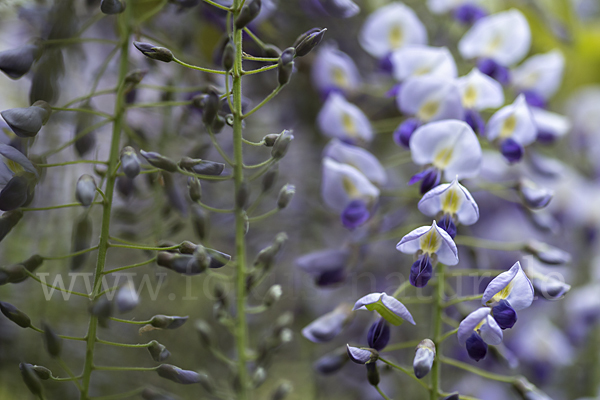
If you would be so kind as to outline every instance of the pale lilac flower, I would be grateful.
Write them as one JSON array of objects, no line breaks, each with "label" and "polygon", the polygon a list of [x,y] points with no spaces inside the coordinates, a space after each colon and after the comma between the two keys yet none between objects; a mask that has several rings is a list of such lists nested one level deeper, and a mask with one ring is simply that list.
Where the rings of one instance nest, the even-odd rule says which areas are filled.
[{"label": "pale lilac flower", "polygon": [[342,330],[352,319],[353,315],[350,305],[346,303],[342,303],[332,311],[320,317],[305,327],[302,331],[302,335],[309,340],[315,343],[320,343],[329,341],[336,337]]},{"label": "pale lilac flower", "polygon": [[328,136],[351,142],[370,142],[373,136],[372,127],[366,115],[355,105],[349,102],[340,93],[332,92],[328,97],[317,117],[317,123],[322,133]]},{"label": "pale lilac flower", "polygon": [[483,2],[480,0],[427,0],[427,5],[430,11],[435,14],[441,14],[446,13],[466,4],[470,4],[474,5]]},{"label": "pale lilac flower", "polygon": [[390,58],[393,68],[393,75],[396,80],[403,81],[412,76],[434,76],[447,79],[453,79],[457,77],[457,67],[452,55],[446,47],[433,47],[421,45],[409,45],[395,51],[391,54]]},{"label": "pale lilac flower", "polygon": [[380,186],[386,183],[387,179],[387,175],[384,168],[375,156],[363,148],[345,143],[337,139],[333,139],[325,148],[323,153],[324,157],[328,157],[340,163],[347,164],[357,169],[375,185]]},{"label": "pale lilac flower", "polygon": [[470,73],[457,79],[457,84],[461,93],[463,106],[468,109],[473,109],[479,111],[491,108],[496,108],[501,107],[504,103],[504,95],[502,87],[497,81],[482,73],[477,68],[473,68]]},{"label": "pale lilac flower", "polygon": [[417,76],[409,79],[403,84],[402,88],[397,97],[397,106],[403,113],[414,116],[422,122],[428,122],[446,119],[463,119],[464,113],[460,92],[455,81],[435,76]]},{"label": "pale lilac flower", "polygon": [[378,356],[376,352],[370,349],[366,349],[347,345],[347,352],[349,357],[352,362],[359,364],[364,364],[371,363],[377,360]]},{"label": "pale lilac flower", "polygon": [[357,68],[351,57],[338,49],[335,44],[330,42],[320,46],[313,62],[311,74],[312,82],[316,89],[322,93],[326,94],[333,90],[338,90],[344,92],[350,92],[356,90],[361,84],[361,77]]},{"label": "pale lilac flower", "polygon": [[520,65],[512,70],[511,77],[511,84],[517,90],[526,94],[541,96],[541,100],[546,100],[556,93],[561,84],[563,75],[565,62],[563,54],[558,50],[553,50],[547,53],[535,55],[529,58]]},{"label": "pale lilac flower", "polygon": [[411,314],[403,304],[395,298],[384,293],[371,293],[359,299],[354,305],[353,310],[364,310],[375,311],[381,315],[386,320],[394,326],[400,326],[405,320],[414,325],[416,325]]},{"label": "pale lilac flower", "polygon": [[487,344],[496,345],[500,344],[503,338],[503,334],[501,329],[494,319],[491,314],[491,309],[487,307],[483,307],[474,311],[465,318],[460,324],[458,329],[457,336],[460,345],[465,346],[470,357],[476,361],[483,359],[487,353]]},{"label": "pale lilac flower", "polygon": [[313,252],[300,257],[296,260],[296,264],[303,270],[314,278],[316,286],[331,286],[343,282],[346,277],[346,271],[350,258],[350,252],[346,249],[326,249]]},{"label": "pale lilac flower", "polygon": [[541,108],[535,107],[529,107],[535,124],[537,128],[537,140],[544,143],[550,143],[563,137],[571,130],[571,123],[569,118],[556,113],[551,112]]},{"label": "pale lilac flower", "polygon": [[482,58],[491,59],[503,66],[510,66],[518,62],[524,58],[529,50],[531,42],[531,32],[527,21],[521,12],[516,9],[512,9],[507,11],[494,14],[483,18],[476,22],[470,30],[463,36],[458,45],[459,52],[465,59]]},{"label": "pale lilac flower", "polygon": [[356,15],[360,12],[360,7],[355,3],[351,0],[307,0],[313,7],[317,11],[323,15],[332,17],[337,18],[348,18],[352,17]]},{"label": "pale lilac flower", "polygon": [[394,2],[386,6],[380,8],[368,16],[359,34],[359,42],[365,51],[378,59],[382,59],[395,50],[411,44],[416,44],[423,45],[427,43],[427,32],[424,26],[412,9],[400,2]]}]

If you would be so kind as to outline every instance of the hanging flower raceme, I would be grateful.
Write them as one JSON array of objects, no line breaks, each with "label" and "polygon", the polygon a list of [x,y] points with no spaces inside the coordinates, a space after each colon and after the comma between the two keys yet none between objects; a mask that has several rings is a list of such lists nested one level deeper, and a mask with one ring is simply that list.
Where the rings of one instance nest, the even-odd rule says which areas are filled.
[{"label": "hanging flower raceme", "polygon": [[481,147],[475,134],[469,125],[459,120],[444,120],[426,124],[417,129],[411,137],[409,143],[412,160],[418,165],[426,166],[424,170],[411,178],[409,185],[421,181],[421,193],[425,193],[439,184],[442,177],[447,180],[471,178],[477,175],[480,167],[482,156]]},{"label": "hanging flower raceme", "polygon": [[464,120],[471,126],[476,133],[483,135],[485,124],[479,112],[486,109],[501,107],[504,103],[504,95],[502,87],[497,81],[482,73],[475,67],[470,73],[458,79],[457,84],[461,94],[463,107],[465,108]]},{"label": "hanging flower raceme", "polygon": [[387,175],[384,168],[375,156],[363,148],[345,143],[337,139],[332,139],[325,148],[323,153],[324,157],[328,157],[340,163],[351,165],[357,169],[375,185],[380,186],[386,183],[387,179]]},{"label": "hanging flower raceme", "polygon": [[380,191],[369,179],[356,168],[350,165],[337,162],[331,158],[325,157],[323,161],[322,196],[326,204],[333,210],[340,212],[342,221],[345,227],[349,229],[353,229],[358,227],[365,223],[370,217],[372,209],[377,202]]},{"label": "hanging flower raceme", "polygon": [[427,43],[427,32],[425,27],[411,8],[399,2],[394,2],[386,6],[380,8],[368,16],[359,34],[359,43],[366,52],[379,59],[384,59],[394,51],[408,45],[414,44],[423,45]]},{"label": "hanging flower raceme", "polygon": [[509,82],[509,73],[507,68],[523,59],[529,50],[531,42],[531,33],[526,19],[521,12],[515,9],[498,13],[479,19],[460,41],[458,45],[459,52],[466,59],[479,58],[478,68],[484,73],[504,84]]},{"label": "hanging flower raceme", "polygon": [[468,190],[455,179],[452,183],[439,185],[434,188],[425,194],[418,204],[419,210],[424,214],[432,217],[441,216],[439,227],[443,228],[453,239],[456,234],[456,228],[457,224],[472,225],[479,219],[479,207]]},{"label": "hanging flower raceme", "polygon": [[531,106],[538,107],[545,107],[547,100],[556,93],[562,81],[565,61],[562,53],[558,50],[553,50],[547,53],[534,55],[520,65],[512,70],[511,75],[511,84],[515,90],[524,94],[527,101]]},{"label": "hanging flower raceme", "polygon": [[438,261],[448,265],[455,265],[459,262],[457,248],[453,240],[447,232],[440,228],[434,220],[431,226],[423,226],[416,229],[405,235],[397,245],[396,249],[401,252],[414,255],[418,258],[412,265],[409,279],[411,284],[416,287],[425,287],[432,276],[433,272],[433,267]]},{"label": "hanging flower raceme", "polygon": [[317,123],[321,132],[328,136],[352,143],[361,142],[370,142],[373,136],[372,127],[366,115],[355,105],[349,102],[339,93],[334,92],[329,95],[317,117]]},{"label": "hanging flower raceme", "polygon": [[497,345],[501,343],[503,338],[502,330],[491,314],[491,309],[487,307],[481,307],[470,314],[460,323],[457,334],[458,341],[461,346],[465,346],[470,357],[475,361],[479,361],[487,355],[488,344]]},{"label": "hanging flower raceme", "polygon": [[339,50],[335,44],[329,42],[319,48],[312,65],[311,77],[313,85],[321,94],[326,95],[333,91],[338,91],[345,93],[355,91],[361,84],[361,77],[358,70],[352,58],[345,53]]},{"label": "hanging flower raceme", "polygon": [[503,272],[491,281],[484,292],[482,300],[482,304],[491,308],[493,317],[500,327],[502,329],[512,328],[517,319],[516,311],[529,307],[533,301],[534,293],[533,286],[523,270],[519,262],[516,262],[509,271]]},{"label": "hanging flower raceme", "polygon": [[531,112],[524,95],[520,94],[513,104],[504,107],[497,111],[489,120],[486,129],[486,134],[489,141],[493,141],[497,140],[500,147],[500,151],[508,162],[512,163],[520,161],[524,153],[524,147],[534,142],[537,136],[537,128]]},{"label": "hanging flower raceme", "polygon": [[395,298],[384,293],[371,293],[359,299],[354,305],[353,310],[361,310],[376,311],[381,317],[394,326],[400,326],[405,320],[415,326],[415,322],[411,314],[403,304]]}]

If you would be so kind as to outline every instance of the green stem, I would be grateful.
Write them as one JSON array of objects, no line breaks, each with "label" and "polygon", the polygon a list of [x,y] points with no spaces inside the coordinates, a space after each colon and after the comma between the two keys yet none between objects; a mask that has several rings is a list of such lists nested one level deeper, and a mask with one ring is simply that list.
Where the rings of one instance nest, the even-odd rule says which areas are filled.
[{"label": "green stem", "polygon": [[73,257],[89,252],[93,251],[99,248],[97,247],[99,246],[96,246],[76,252],[61,256],[43,256],[41,257],[45,260],[60,260],[69,258]]},{"label": "green stem", "polygon": [[44,282],[40,279],[34,274],[28,270],[24,268],[23,267],[23,271],[36,281],[46,286],[54,289],[59,291],[87,298],[88,296],[89,295],[83,293],[72,291],[58,287],[57,287],[46,282]]},{"label": "green stem", "polygon": [[52,39],[43,41],[43,45],[72,44],[76,44],[86,42],[91,42],[111,44],[115,45],[117,42],[113,40],[98,38],[85,38],[73,37],[75,38],[57,39]]},{"label": "green stem", "polygon": [[[254,40],[256,44],[260,45],[258,46],[264,49],[266,47],[265,43],[252,32],[249,28],[245,27],[244,30],[244,32]],[[279,59],[275,60],[278,61],[278,60]]]},{"label": "green stem", "polygon": [[37,167],[44,168],[49,168],[54,167],[71,165],[80,164],[107,164],[107,162],[106,161],[86,160],[74,160],[76,161],[71,161],[59,163],[47,164],[37,164]]},{"label": "green stem", "polygon": [[116,92],[116,88],[112,88],[114,89],[108,89],[91,93],[87,95],[76,98],[63,105],[63,108],[67,108],[76,103],[87,100],[94,97],[104,95],[113,94]]},{"label": "green stem", "polygon": [[442,342],[444,341],[451,336],[457,333],[458,332],[458,328],[457,328],[453,330],[448,332],[445,334],[440,338],[440,342]]},{"label": "green stem", "polygon": [[251,110],[247,113],[242,116],[243,120],[244,119],[248,117],[257,111],[261,108],[277,95],[282,89],[285,85],[280,85],[274,89],[268,96]]},{"label": "green stem", "polygon": [[233,167],[234,165],[233,161],[228,157],[217,141],[211,127],[207,125],[207,129],[213,145],[219,153],[226,163]]},{"label": "green stem", "polygon": [[113,346],[119,347],[136,348],[145,348],[149,347],[153,343],[137,344],[128,344],[116,342],[107,341],[99,339],[97,339],[97,343]]},{"label": "green stem", "polygon": [[427,390],[431,390],[430,389],[427,384],[416,377],[413,372],[408,370],[408,369],[401,366],[395,364],[379,356],[379,360],[392,367],[402,372],[417,382],[423,387]]},{"label": "green stem", "polygon": [[128,106],[129,109],[140,108],[148,108],[163,107],[184,106],[192,104],[191,100],[187,101],[167,101],[147,103],[141,103],[133,104]]},{"label": "green stem", "polygon": [[205,2],[217,8],[227,11],[231,11],[232,10],[228,7],[222,5],[211,0],[202,0]]},{"label": "green stem", "polygon": [[81,385],[79,381],[77,379],[74,374],[65,362],[59,356],[58,361],[58,362],[61,367],[69,376],[79,390],[81,390]]},{"label": "green stem", "polygon": [[393,294],[392,297],[393,297],[397,298],[404,290],[410,286],[410,281],[407,280],[400,285]]},{"label": "green stem", "polygon": [[198,70],[203,72],[216,74],[225,75],[227,74],[227,72],[222,70],[218,70],[200,67],[189,64],[186,63],[174,57],[173,61],[183,66],[191,69]]},{"label": "green stem", "polygon": [[197,202],[198,206],[199,205],[203,208],[209,211],[217,213],[232,213],[235,211],[232,209],[221,209],[209,206],[201,202]]},{"label": "green stem", "polygon": [[261,73],[267,71],[272,70],[278,67],[278,64],[274,64],[274,65],[265,66],[258,69],[246,71],[242,71],[242,74],[245,75],[251,75]]},{"label": "green stem", "polygon": [[84,129],[80,132],[72,139],[64,143],[56,149],[52,149],[44,153],[41,157],[47,157],[51,155],[55,154],[70,146],[77,141],[89,133],[111,122],[113,119],[106,119]]},{"label": "green stem", "polygon": [[103,271],[103,274],[107,275],[108,274],[125,270],[135,268],[149,264],[155,261],[157,257],[155,257],[148,260],[138,263],[125,266],[112,269]]},{"label": "green stem", "polygon": [[158,251],[162,251],[175,250],[180,248],[181,244],[176,245],[167,247],[153,247],[141,246],[133,245],[113,244],[109,244],[109,247],[120,248],[135,249],[139,250]]},{"label": "green stem", "polygon": [[[122,30],[120,46],[121,57],[119,66],[118,87],[115,101],[113,126],[108,164],[108,171],[114,171],[119,160],[120,150],[120,138],[126,110],[124,93],[125,87],[125,79],[128,73],[129,57],[129,44],[131,31],[130,18],[132,5],[130,4],[119,17],[119,25]],[[98,249],[98,256],[94,274],[94,284],[91,299],[95,300],[101,290],[101,281],[109,247],[109,236],[113,197],[115,186],[116,176],[110,173],[107,178],[105,188],[106,198],[103,207],[101,233]],[[85,359],[82,382],[81,400],[88,400],[91,376],[94,367],[93,362],[98,320],[96,316],[91,315],[89,321]]]},{"label": "green stem", "polygon": [[475,295],[469,296],[459,297],[444,303],[443,306],[445,308],[449,307],[453,305],[468,301],[470,301],[482,299],[483,295],[484,294],[478,294],[480,295]]},{"label": "green stem", "polygon": [[437,400],[439,396],[441,376],[441,368],[440,359],[442,352],[441,343],[442,345],[442,336],[443,322],[442,320],[443,310],[445,275],[445,267],[443,264],[439,264],[437,268],[438,269],[436,289],[434,293],[435,301],[433,316],[433,339],[435,346],[437,355],[434,360],[431,372],[431,381],[430,400]]},{"label": "green stem", "polygon": [[259,221],[269,217],[275,214],[279,211],[279,208],[275,208],[261,215],[249,218],[248,219],[248,220],[250,223]]},{"label": "green stem", "polygon": [[439,356],[435,359],[438,359],[442,363],[450,365],[464,370],[483,377],[489,379],[501,382],[510,383],[514,383],[519,379],[516,377],[502,375],[486,371],[476,367],[460,361],[445,357]]},{"label": "green stem", "polygon": [[110,317],[111,320],[122,323],[125,323],[137,325],[145,325],[151,323],[151,320],[143,321],[139,321],[127,320],[114,317]]},{"label": "green stem", "polygon": [[110,366],[95,366],[92,368],[96,370],[113,371],[155,371],[160,366],[152,367],[130,367]]},{"label": "green stem", "polygon": [[[77,337],[62,335],[56,335],[59,337],[66,340],[69,340],[84,341],[88,339],[84,337]],[[32,325],[31,324],[29,328],[39,333],[44,333],[44,330],[43,330]]]},{"label": "green stem", "polygon": [[254,169],[263,167],[272,163],[273,159],[274,158],[269,158],[262,162],[257,164],[249,165],[244,165],[244,168],[249,169]]},{"label": "green stem", "polygon": [[[35,211],[44,211],[49,210],[66,208],[75,207],[82,207],[84,206],[80,203],[68,203],[70,204],[65,204],[52,206],[33,208],[21,208],[20,210],[24,212]],[[102,202],[94,202],[90,204],[96,205],[101,204],[102,204]]]},{"label": "green stem", "polygon": [[420,340],[412,340],[414,341],[409,341],[395,344],[386,346],[382,351],[383,352],[389,352],[408,348],[415,347],[422,341]]},{"label": "green stem", "polygon": [[102,112],[86,108],[72,108],[56,107],[52,107],[52,110],[55,111],[77,112],[91,114],[104,117],[110,119],[112,118],[112,115]]},{"label": "green stem", "polygon": [[378,393],[386,400],[392,400],[378,387],[380,386],[374,386]]}]

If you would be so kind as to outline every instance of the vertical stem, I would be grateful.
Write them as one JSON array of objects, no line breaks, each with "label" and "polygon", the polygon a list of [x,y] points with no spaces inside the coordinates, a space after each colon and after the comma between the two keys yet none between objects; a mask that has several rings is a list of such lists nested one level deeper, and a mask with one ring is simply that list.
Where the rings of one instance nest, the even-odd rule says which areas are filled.
[{"label": "vertical stem", "polygon": [[436,348],[436,356],[432,367],[431,380],[430,400],[437,400],[439,397],[439,392],[441,376],[441,364],[439,360],[442,354],[442,323],[443,303],[444,295],[445,275],[444,271],[445,267],[442,263],[437,266],[438,274],[436,289],[434,293],[434,300],[435,298],[433,317],[433,330],[434,328],[433,338]]},{"label": "vertical stem", "polygon": [[[94,283],[91,300],[95,300],[101,291],[102,273],[104,269],[109,245],[109,231],[113,197],[116,178],[116,167],[119,159],[120,147],[120,136],[125,115],[124,103],[125,99],[124,92],[125,87],[124,83],[128,70],[129,39],[131,32],[129,13],[132,7],[127,7],[124,13],[119,16],[119,25],[121,29],[120,60],[118,83],[118,88],[115,101],[114,118],[109,159],[102,218],[101,234],[98,249],[98,255],[94,275]],[[89,390],[91,374],[93,369],[94,349],[97,338],[96,335],[98,320],[93,314],[90,319],[88,328],[85,361],[82,378],[81,400],[89,399]]]},{"label": "vertical stem", "polygon": [[[238,361],[239,392],[238,399],[245,400],[249,398],[248,387],[248,377],[246,356],[247,326],[245,309],[246,297],[246,259],[245,236],[245,211],[237,203],[235,207],[236,243],[236,314],[235,336]],[[243,179],[242,124],[242,31],[234,27],[233,36],[235,48],[235,61],[233,71],[233,114],[234,118],[233,133],[234,157],[234,172],[236,198],[242,189]],[[242,4],[242,0],[235,0],[233,5],[234,17],[238,15]]]}]

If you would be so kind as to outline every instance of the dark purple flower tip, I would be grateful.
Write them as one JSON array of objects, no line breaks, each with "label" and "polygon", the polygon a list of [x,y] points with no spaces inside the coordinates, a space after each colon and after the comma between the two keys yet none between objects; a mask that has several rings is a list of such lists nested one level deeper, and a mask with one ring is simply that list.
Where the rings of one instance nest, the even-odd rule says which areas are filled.
[{"label": "dark purple flower tip", "polygon": [[392,98],[398,98],[398,97],[400,94],[402,88],[402,84],[400,83],[396,84],[391,88],[391,89],[386,92],[385,97]]},{"label": "dark purple flower tip", "polygon": [[378,66],[381,71],[390,74],[392,74],[393,70],[393,65],[391,61],[391,57],[392,53],[388,53],[388,54],[379,60]]},{"label": "dark purple flower tip", "polygon": [[424,194],[439,184],[441,177],[440,171],[433,167],[430,167],[416,174],[409,180],[408,185],[411,185],[419,181],[422,181],[420,188],[421,194]]},{"label": "dark purple flower tip", "polygon": [[450,214],[445,214],[442,218],[438,223],[438,226],[448,233],[450,235],[453,240],[455,237],[457,232],[457,228],[453,220],[452,216],[448,215]]},{"label": "dark purple flower tip", "polygon": [[18,175],[15,175],[0,192],[0,210],[5,211],[13,210],[22,206],[28,200],[29,186],[28,180],[23,177]]},{"label": "dark purple flower tip", "polygon": [[477,333],[473,332],[466,342],[466,347],[469,357],[478,362],[486,356],[488,346],[483,340]]},{"label": "dark purple flower tip", "polygon": [[553,132],[538,128],[536,140],[540,143],[545,144],[551,144],[555,142],[557,138],[555,134]]},{"label": "dark purple flower tip", "polygon": [[525,90],[521,92],[525,97],[526,102],[531,106],[541,108],[546,108],[546,100],[537,92],[533,90]]},{"label": "dark purple flower tip", "polygon": [[467,25],[471,25],[480,19],[486,16],[487,14],[485,10],[473,4],[466,3],[454,9],[454,18],[461,23]]},{"label": "dark purple flower tip", "polygon": [[484,58],[479,60],[477,64],[477,68],[483,73],[491,77],[496,80],[503,85],[509,84],[510,77],[508,68],[499,64],[492,59],[488,58]]},{"label": "dark purple flower tip", "polygon": [[411,137],[415,130],[419,127],[420,123],[418,119],[414,118],[409,118],[400,124],[393,134],[394,142],[398,145],[409,149],[409,142]]},{"label": "dark purple flower tip", "polygon": [[346,279],[346,272],[344,268],[340,268],[333,270],[325,271],[315,277],[315,284],[320,287],[325,287],[335,285],[342,282]]},{"label": "dark purple flower tip", "polygon": [[417,261],[415,261],[411,267],[409,280],[411,284],[416,287],[425,287],[432,276],[433,268],[430,258],[426,255],[420,257]]},{"label": "dark purple flower tip", "polygon": [[345,227],[351,230],[356,228],[362,225],[369,219],[370,215],[369,209],[364,201],[360,200],[352,200],[342,212],[341,217],[342,222]]},{"label": "dark purple flower tip", "polygon": [[483,134],[485,128],[485,124],[483,119],[477,110],[470,109],[466,109],[464,117],[464,121],[473,129],[475,133],[479,135]]},{"label": "dark purple flower tip", "polygon": [[509,163],[514,163],[520,161],[523,156],[524,152],[524,148],[512,138],[507,138],[502,142],[500,146],[500,150],[502,154]]},{"label": "dark purple flower tip", "polygon": [[498,324],[503,330],[512,328],[517,320],[517,315],[515,310],[511,307],[509,302],[505,300],[501,300],[497,305],[492,308],[492,314],[495,320]]},{"label": "dark purple flower tip", "polygon": [[368,332],[368,343],[369,347],[373,348],[380,351],[386,347],[389,341],[390,337],[390,328],[388,323],[384,318],[380,318],[378,321],[372,324]]}]

